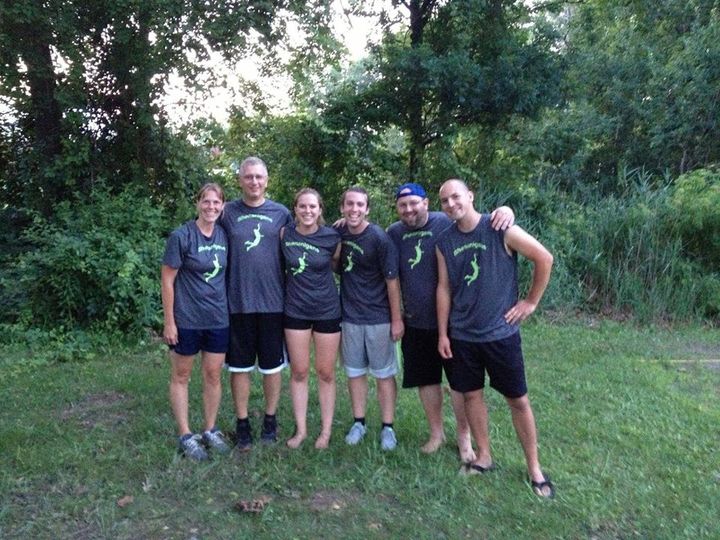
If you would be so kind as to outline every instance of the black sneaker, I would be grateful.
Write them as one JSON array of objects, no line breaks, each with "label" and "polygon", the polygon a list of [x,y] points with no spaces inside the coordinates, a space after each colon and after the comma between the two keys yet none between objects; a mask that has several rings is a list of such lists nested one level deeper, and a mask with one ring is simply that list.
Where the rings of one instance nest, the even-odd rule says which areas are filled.
[{"label": "black sneaker", "polygon": [[237,448],[241,451],[248,451],[252,446],[253,440],[251,431],[251,427],[249,421],[244,422],[236,421],[236,444]]},{"label": "black sneaker", "polygon": [[261,432],[261,440],[263,443],[270,444],[277,442],[277,422],[275,418],[269,419],[266,417],[264,420]]}]

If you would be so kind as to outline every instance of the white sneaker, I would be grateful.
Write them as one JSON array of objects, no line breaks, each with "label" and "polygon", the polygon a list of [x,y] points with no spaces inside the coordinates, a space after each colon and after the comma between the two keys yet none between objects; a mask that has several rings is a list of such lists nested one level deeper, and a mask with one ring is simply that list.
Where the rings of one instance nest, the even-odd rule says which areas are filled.
[{"label": "white sneaker", "polygon": [[209,459],[209,457],[205,449],[202,444],[202,437],[198,434],[188,434],[178,438],[179,450],[185,457],[195,461],[205,461]]},{"label": "white sneaker", "polygon": [[346,443],[349,445],[357,445],[364,437],[367,431],[366,426],[359,422],[354,422],[345,438]]},{"label": "white sneaker", "polygon": [[390,427],[385,426],[381,431],[380,437],[381,445],[382,450],[390,451],[395,449],[397,445],[397,441],[396,436],[394,430]]},{"label": "white sneaker", "polygon": [[206,447],[216,451],[221,454],[226,454],[230,452],[231,448],[228,444],[222,432],[216,428],[212,430],[203,432],[202,436],[202,440]]}]

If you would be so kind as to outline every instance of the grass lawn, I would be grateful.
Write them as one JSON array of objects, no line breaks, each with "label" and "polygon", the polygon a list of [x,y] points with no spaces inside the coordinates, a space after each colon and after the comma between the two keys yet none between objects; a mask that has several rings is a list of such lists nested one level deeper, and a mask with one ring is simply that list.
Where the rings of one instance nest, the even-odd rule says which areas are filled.
[{"label": "grass lawn", "polygon": [[[582,321],[561,324],[538,320],[524,326],[523,335],[530,394],[539,428],[541,462],[556,484],[559,496],[553,501],[539,500],[526,485],[524,461],[503,399],[488,391],[493,452],[499,470],[483,476],[460,477],[449,403],[445,407],[448,444],[430,457],[418,452],[428,433],[416,391],[401,390],[396,425],[400,445],[395,452],[383,453],[378,445],[379,421],[374,390],[370,390],[369,435],[358,447],[347,447],[342,438],[351,421],[344,375],[339,372],[335,430],[329,451],[317,452],[311,444],[320,426],[315,394],[311,394],[309,438],[300,450],[292,451],[281,444],[198,464],[176,457],[173,423],[167,398],[168,364],[162,346],[154,345],[133,352],[119,351],[105,358],[40,365],[18,348],[6,348],[0,358],[0,538],[541,538],[720,538],[720,330],[704,328],[640,329],[612,322]],[[286,372],[279,417],[283,438],[290,437],[293,427]],[[191,385],[192,425],[200,427],[200,378],[197,370]],[[227,432],[235,428],[227,380],[219,425]],[[255,379],[251,409],[258,432],[262,407],[259,380]],[[259,512],[241,512],[235,508],[240,501],[261,507]]]}]

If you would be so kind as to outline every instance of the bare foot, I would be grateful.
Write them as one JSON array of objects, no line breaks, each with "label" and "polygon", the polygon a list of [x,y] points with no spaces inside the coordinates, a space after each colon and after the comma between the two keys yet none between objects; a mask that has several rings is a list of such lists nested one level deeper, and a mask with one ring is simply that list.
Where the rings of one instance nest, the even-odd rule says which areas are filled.
[{"label": "bare foot", "polygon": [[420,449],[423,453],[427,454],[431,454],[435,452],[442,446],[445,441],[445,437],[435,438],[431,437]]},{"label": "bare foot", "polygon": [[294,449],[298,449],[306,437],[306,434],[300,434],[296,433],[292,438],[288,439],[286,443],[289,448]]},{"label": "bare foot", "polygon": [[330,439],[330,435],[328,432],[327,434],[321,433],[318,437],[315,442],[315,448],[318,449],[324,449],[328,448]]},{"label": "bare foot", "polygon": [[550,478],[540,473],[541,479],[537,479],[537,480],[530,478],[531,484],[532,489],[534,493],[540,497],[545,498],[551,499],[555,497],[555,489],[554,485],[550,480]]},{"label": "bare foot", "polygon": [[469,436],[465,438],[459,438],[457,442],[458,442],[458,447],[460,459],[463,463],[469,463],[474,462],[477,458],[474,450],[472,446],[472,442]]}]

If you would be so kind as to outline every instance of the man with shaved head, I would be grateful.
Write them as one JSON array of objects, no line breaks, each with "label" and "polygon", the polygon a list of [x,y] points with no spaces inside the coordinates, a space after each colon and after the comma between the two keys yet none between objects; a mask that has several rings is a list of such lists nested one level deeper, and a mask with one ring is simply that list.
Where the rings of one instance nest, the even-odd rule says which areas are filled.
[{"label": "man with shaved head", "polygon": [[[403,366],[403,388],[417,388],[430,431],[428,441],[420,448],[423,453],[434,453],[444,444],[442,373],[451,369],[452,361],[441,358],[437,350],[438,339],[435,297],[437,284],[437,260],[435,254],[435,247],[439,234],[450,226],[452,222],[443,212],[429,212],[429,201],[424,187],[416,183],[405,183],[395,191],[396,207],[399,220],[386,229],[399,254],[399,276],[402,293],[405,330],[402,340]],[[475,459],[470,432],[465,415],[462,394],[451,391],[451,405],[456,418],[456,438],[461,461],[468,463]],[[509,207],[500,207],[490,215],[496,228],[506,228],[514,223],[514,214]]]},{"label": "man with shaved head", "polygon": [[[553,260],[552,255],[540,242],[517,225],[500,232],[493,229],[488,215],[479,213],[474,207],[474,195],[462,180],[450,179],[442,185],[439,192],[442,209],[455,223],[440,235],[436,248],[438,263],[437,311],[438,319],[438,351],[443,358],[454,358],[449,382],[452,389],[463,394],[466,416],[478,448],[476,458],[462,469],[466,474],[482,474],[495,468],[490,450],[486,407],[483,396],[486,371],[491,386],[503,395],[510,408],[513,424],[524,451],[529,479],[534,493],[541,497],[553,497],[556,489],[542,471],[538,457],[536,425],[527,392],[519,328],[519,324],[534,312],[549,281]],[[526,297],[518,301],[518,280],[517,257],[518,252],[533,263],[532,281]]]}]

